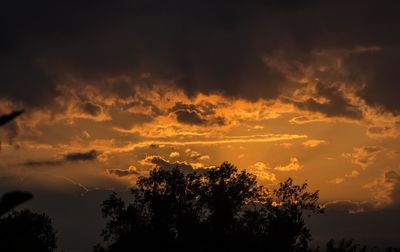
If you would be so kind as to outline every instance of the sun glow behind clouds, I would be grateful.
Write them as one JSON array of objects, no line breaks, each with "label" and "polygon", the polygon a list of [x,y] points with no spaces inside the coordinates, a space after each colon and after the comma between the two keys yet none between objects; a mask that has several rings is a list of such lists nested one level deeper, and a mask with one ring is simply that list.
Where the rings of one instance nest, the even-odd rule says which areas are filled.
[{"label": "sun glow behind clouds", "polygon": [[[306,76],[292,75],[288,72],[291,68],[270,60],[269,64],[297,82],[299,86],[293,90],[286,90],[279,98],[251,100],[219,94],[198,93],[190,97],[172,83],[155,83],[149,87],[132,83],[131,92],[123,96],[115,94],[108,89],[92,83],[81,83],[79,89],[61,85],[59,89],[62,94],[55,99],[55,106],[28,113],[5,131],[14,141],[8,141],[19,149],[14,151],[6,146],[2,154],[10,164],[21,166],[21,161],[16,163],[18,151],[24,152],[26,159],[35,162],[45,161],[49,164],[56,162],[62,153],[82,153],[95,150],[101,153],[97,159],[84,164],[88,171],[73,168],[66,171],[66,164],[61,164],[59,169],[50,171],[57,175],[68,173],[71,177],[85,181],[94,187],[106,186],[110,183],[130,184],[140,175],[146,174],[151,166],[142,162],[149,156],[157,156],[166,163],[198,169],[215,165],[227,160],[237,164],[240,169],[248,169],[256,174],[262,183],[272,185],[289,176],[310,180],[314,185],[322,190],[322,196],[331,199],[345,194],[348,199],[358,198],[365,185],[380,174],[378,169],[373,174],[358,170],[358,166],[364,169],[384,164],[379,155],[391,153],[392,163],[399,159],[394,148],[388,143],[397,137],[397,129],[393,126],[398,117],[385,113],[379,113],[377,109],[368,105],[358,96],[355,89],[343,83],[324,85],[312,81],[316,71],[314,67],[303,69]],[[333,185],[352,183],[351,190],[333,192],[325,189]],[[379,146],[373,142],[387,139],[388,147],[382,141]],[[109,80],[111,86],[122,77]],[[22,165],[23,172],[35,172]],[[82,163],[69,163],[69,167],[83,165]],[[125,76],[124,82],[135,81]],[[39,169],[51,169],[48,165]]]}]

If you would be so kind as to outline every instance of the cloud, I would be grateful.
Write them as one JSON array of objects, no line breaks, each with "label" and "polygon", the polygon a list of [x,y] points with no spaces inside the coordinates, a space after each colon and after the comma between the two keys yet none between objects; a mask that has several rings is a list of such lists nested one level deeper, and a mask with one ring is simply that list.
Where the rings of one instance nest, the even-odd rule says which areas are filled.
[{"label": "cloud", "polygon": [[271,170],[265,163],[261,162],[258,162],[248,167],[247,171],[257,176],[257,179],[262,183],[275,183],[278,181],[275,174],[271,172]]},{"label": "cloud", "polygon": [[[309,67],[314,60],[312,56],[316,52],[325,57],[328,51],[345,53],[344,57],[335,61],[336,68],[344,68],[353,75],[353,79],[364,79],[367,87],[359,93],[371,104],[376,104],[392,111],[398,110],[396,78],[399,49],[397,43],[399,35],[393,32],[400,18],[394,12],[396,5],[378,5],[372,0],[365,1],[362,7],[355,3],[304,1],[298,3],[274,1],[261,2],[231,3],[229,10],[225,9],[226,1],[214,2],[210,0],[183,4],[176,0],[167,2],[158,0],[152,2],[128,1],[113,3],[102,1],[95,4],[62,2],[65,7],[62,13],[52,1],[46,0],[38,4],[26,4],[27,13],[20,10],[20,6],[11,2],[6,5],[5,20],[10,20],[1,31],[4,42],[0,47],[3,56],[0,62],[2,81],[0,92],[2,97],[33,106],[49,106],[60,93],[59,85],[80,86],[78,79],[90,83],[102,79],[98,84],[108,92],[125,98],[134,92],[132,86],[151,85],[159,80],[173,83],[190,95],[198,93],[221,93],[231,97],[243,97],[251,100],[276,98],[280,96],[284,89],[311,79],[310,71],[318,71],[320,78],[333,75],[327,69],[324,58],[319,61],[319,67]],[[360,113],[343,99],[339,93],[328,88],[324,95],[331,98],[331,103],[323,104],[311,99],[300,106],[332,116],[339,115],[356,118]],[[204,122],[195,112],[178,112],[185,122],[198,123]],[[135,80],[133,85],[124,81],[116,81],[111,85],[107,81],[121,76],[127,76]],[[343,9],[347,10],[339,20],[326,17]],[[369,26],[370,20],[382,20]],[[98,111],[95,107],[91,107],[90,114]],[[342,31],[327,34],[325,30]],[[292,61],[286,60],[285,55],[291,55]],[[280,23],[279,29],[272,25]],[[42,18],[35,19],[32,13]],[[280,19],[285,16],[285,23]],[[136,15],[131,15],[133,9]]]},{"label": "cloud", "polygon": [[176,151],[172,152],[171,152],[169,156],[171,158],[175,158],[180,156],[180,153]]},{"label": "cloud", "polygon": [[88,114],[92,116],[96,116],[100,114],[102,111],[102,107],[97,104],[95,104],[90,102],[86,102],[81,105],[81,108],[83,112]]},{"label": "cloud", "polygon": [[342,154],[345,158],[349,159],[351,162],[360,166],[364,169],[370,165],[375,161],[377,154],[383,150],[383,147],[379,146],[365,146],[361,147],[353,148],[353,152],[349,153],[346,153]]},{"label": "cloud", "polygon": [[192,125],[204,125],[202,126],[211,125],[216,125],[223,126],[225,123],[225,119],[221,116],[216,115],[215,109],[215,105],[208,103],[200,103],[196,105],[194,104],[185,104],[181,102],[177,102],[170,110],[170,112],[175,113],[177,121],[181,123]]},{"label": "cloud", "polygon": [[182,172],[186,172],[189,173],[195,171],[201,172],[206,168],[203,164],[199,163],[191,163],[184,161],[178,161],[172,162],[163,158],[160,156],[152,155],[154,156],[146,156],[144,160],[139,161],[140,164],[154,168],[160,167],[166,170],[171,170],[177,168],[181,170]]},{"label": "cloud", "polygon": [[367,135],[372,138],[379,138],[390,137],[394,137],[398,136],[399,133],[397,131],[395,127],[391,126],[372,126],[367,128]]},{"label": "cloud", "polygon": [[74,152],[65,154],[63,158],[61,159],[41,160],[30,160],[23,163],[21,165],[33,167],[40,166],[46,166],[61,165],[67,162],[89,161],[91,161],[97,160],[101,153],[95,150],[90,150],[92,151],[84,152]]},{"label": "cloud", "polygon": [[353,178],[358,176],[361,174],[356,170],[352,170],[350,174],[346,174],[345,177],[349,178]]},{"label": "cloud", "polygon": [[9,145],[13,145],[14,141],[18,136],[20,134],[21,128],[17,122],[13,121],[4,126],[3,129],[6,133],[7,138]]},{"label": "cloud", "polygon": [[323,117],[324,116],[316,115],[309,116],[311,115],[307,116],[298,116],[294,117],[288,121],[292,124],[296,124],[299,125],[316,122],[324,122],[329,121],[328,119]]},{"label": "cloud", "polygon": [[30,160],[32,161],[27,161],[22,164],[22,165],[27,166],[33,167],[40,166],[52,166],[61,165],[63,164],[65,160],[42,160],[36,161]]},{"label": "cloud", "polygon": [[346,181],[346,179],[354,178],[359,176],[361,174],[356,170],[352,170],[351,173],[347,174],[344,175],[344,177],[340,177],[330,180],[329,182],[333,184],[341,184]]},{"label": "cloud", "polygon": [[312,94],[313,97],[307,98],[303,101],[294,101],[286,100],[292,103],[300,109],[309,111],[322,113],[328,117],[341,117],[358,120],[362,118],[363,116],[362,110],[357,105],[353,104],[347,93],[348,91],[342,86],[334,84],[324,84],[319,82],[315,84]]},{"label": "cloud", "polygon": [[281,166],[277,166],[273,169],[284,172],[289,171],[298,171],[302,169],[303,167],[300,163],[300,162],[297,158],[293,157],[291,158],[290,159],[290,163],[286,165]]},{"label": "cloud", "polygon": [[313,148],[325,143],[327,142],[325,140],[321,140],[311,139],[312,140],[308,140],[304,142],[303,141],[303,145],[308,148]]},{"label": "cloud", "polygon": [[337,184],[341,184],[346,180],[342,178],[336,178],[334,179],[329,181],[330,183]]},{"label": "cloud", "polygon": [[293,143],[285,142],[276,144],[277,146],[281,146],[281,147],[289,149],[289,148],[293,147]]},{"label": "cloud", "polygon": [[396,207],[400,206],[400,175],[396,172],[392,170],[385,172],[379,177],[364,186],[364,188],[368,189],[372,194],[373,203],[375,207],[379,208],[386,207]]},{"label": "cloud", "polygon": [[100,153],[99,152],[95,150],[90,150],[92,151],[84,152],[78,152],[68,153],[64,155],[65,160],[70,161],[89,161],[94,160],[98,157]]},{"label": "cloud", "polygon": [[344,212],[346,212],[350,214],[360,214],[369,211],[373,210],[373,206],[370,202],[366,201],[361,201],[341,200],[337,200],[329,202],[328,202],[324,204],[327,214],[329,214],[333,212],[339,213]]},{"label": "cloud", "polygon": [[399,59],[400,51],[399,45],[395,46],[391,46],[383,47],[380,51],[373,53],[355,54],[345,60],[344,65],[352,71],[353,75],[358,77],[361,82],[365,83],[365,87],[359,91],[359,95],[369,104],[372,106],[377,106],[384,110],[389,111],[397,115],[400,113],[400,107],[396,93],[399,92],[399,87],[394,83],[397,83],[398,77],[396,73],[396,66],[400,63]]},{"label": "cloud", "polygon": [[193,160],[209,160],[210,158],[210,156],[208,155],[204,155],[200,153],[197,151],[193,150],[189,148],[185,150],[186,155],[192,159]]},{"label": "cloud", "polygon": [[136,167],[132,166],[129,166],[128,169],[107,169],[106,172],[111,175],[114,175],[120,177],[124,177],[134,175],[139,175],[139,172],[138,172]]},{"label": "cloud", "polygon": [[[14,143],[14,141],[20,133],[21,132],[21,128],[17,121],[13,120],[16,118],[21,115],[25,111],[15,111],[13,112],[5,115],[1,115],[0,118],[0,124],[1,130],[5,132],[6,134],[7,141],[9,145],[13,145]],[[1,152],[2,139],[1,135],[0,138],[0,150]],[[14,145],[18,149],[19,145]]]},{"label": "cloud", "polygon": [[175,111],[176,117],[177,115],[177,120],[182,123],[198,125],[203,125],[206,121],[202,118],[200,114],[199,114],[195,111],[179,110],[177,111]]}]

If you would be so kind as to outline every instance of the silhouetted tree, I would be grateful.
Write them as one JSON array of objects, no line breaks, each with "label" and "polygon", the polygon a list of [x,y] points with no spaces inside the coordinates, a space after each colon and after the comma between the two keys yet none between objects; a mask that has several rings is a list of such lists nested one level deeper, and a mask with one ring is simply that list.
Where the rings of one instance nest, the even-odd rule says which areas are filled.
[{"label": "silhouetted tree", "polygon": [[237,247],[236,242],[238,238],[236,234],[239,230],[238,228],[241,218],[241,214],[245,206],[260,199],[264,192],[262,187],[257,185],[256,176],[250,174],[245,171],[239,172],[235,166],[226,162],[217,168],[208,170],[205,174],[203,179],[202,188],[200,197],[208,212],[207,218],[205,222],[208,228],[207,233],[210,237],[209,244],[220,249],[233,249]]},{"label": "silhouetted tree", "polygon": [[55,233],[52,227],[51,219],[47,215],[34,213],[29,210],[25,210],[21,211],[15,211],[0,219],[0,251],[15,252],[50,252],[56,250],[56,238]]},{"label": "silhouetted tree", "polygon": [[18,205],[23,203],[31,199],[33,196],[32,194],[28,192],[17,191],[13,191],[3,195],[0,202],[0,216],[1,216],[11,210]]},{"label": "silhouetted tree", "polygon": [[311,193],[306,190],[308,185],[305,183],[302,185],[294,185],[293,180],[290,178],[280,184],[279,188],[274,190],[273,195],[274,203],[265,205],[268,207],[268,235],[270,246],[278,248],[280,252],[299,251],[308,251],[308,243],[311,239],[311,234],[304,221],[304,211],[307,210],[313,214],[323,213],[323,210],[318,203],[319,196],[319,192],[317,191]]},{"label": "silhouetted tree", "polygon": [[109,243],[107,249],[97,244],[94,251],[139,251],[143,249],[150,251],[239,251],[255,249],[259,251],[308,251],[308,242],[311,238],[309,231],[305,226],[303,212],[309,209],[311,213],[319,213],[323,211],[318,204],[318,192],[308,193],[306,184],[300,186],[294,185],[291,179],[281,183],[279,189],[272,191],[268,191],[258,184],[255,176],[245,171],[239,172],[236,167],[228,163],[223,163],[220,167],[208,169],[202,174],[191,173],[185,174],[177,168],[170,170],[158,168],[150,172],[149,177],[140,177],[137,182],[136,187],[132,189],[133,202],[128,205],[114,193],[102,205],[103,216],[110,219],[102,233],[104,240]]}]

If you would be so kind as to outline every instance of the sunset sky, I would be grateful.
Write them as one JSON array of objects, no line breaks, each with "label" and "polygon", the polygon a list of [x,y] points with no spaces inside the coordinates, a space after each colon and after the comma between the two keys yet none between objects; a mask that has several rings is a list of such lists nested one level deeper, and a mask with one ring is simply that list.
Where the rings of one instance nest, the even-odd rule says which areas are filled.
[{"label": "sunset sky", "polygon": [[[345,226],[372,215],[375,222],[389,230],[376,238],[376,243],[400,239],[400,229],[393,226],[391,216],[400,220],[400,85],[398,79],[400,60],[400,5],[398,1],[314,1],[310,0],[246,1],[64,1],[20,3],[12,1],[2,4],[0,55],[0,115],[21,109],[26,112],[14,122],[1,129],[0,176],[1,192],[17,189],[33,191],[36,197],[30,204],[37,209],[48,212],[60,234],[66,234],[60,245],[80,251],[83,241],[71,233],[73,217],[93,223],[96,215],[100,220],[100,203],[112,191],[125,191],[140,177],[156,166],[172,167],[179,166],[185,171],[200,170],[228,161],[257,175],[260,183],[272,188],[290,176],[298,183],[307,181],[312,189],[319,189],[322,203],[333,211],[330,223],[340,216]],[[336,226],[337,234],[352,235],[361,239],[358,233],[346,233]]]}]

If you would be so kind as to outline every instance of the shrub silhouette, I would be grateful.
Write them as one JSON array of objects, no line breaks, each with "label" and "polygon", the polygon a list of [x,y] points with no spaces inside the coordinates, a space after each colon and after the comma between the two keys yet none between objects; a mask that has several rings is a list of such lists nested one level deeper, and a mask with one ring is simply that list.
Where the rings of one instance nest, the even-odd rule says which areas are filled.
[{"label": "shrub silhouette", "polygon": [[51,220],[46,214],[40,214],[34,213],[29,210],[18,211],[12,212],[8,215],[0,219],[0,251],[15,252],[50,252],[55,250],[56,246],[56,238],[55,233],[52,227]]},{"label": "shrub silhouette", "polygon": [[305,227],[303,216],[306,210],[315,214],[323,212],[318,203],[318,191],[310,193],[306,191],[308,184],[294,185],[291,179],[281,183],[278,189],[270,191],[258,185],[255,176],[245,171],[238,171],[236,167],[226,162],[218,167],[209,169],[202,174],[192,173],[184,173],[177,168],[170,170],[158,168],[150,172],[149,177],[140,177],[137,182],[136,187],[131,190],[133,195],[131,203],[127,204],[114,193],[102,205],[103,216],[109,220],[102,234],[104,241],[109,245],[105,248],[100,245],[95,246],[94,251],[139,251],[143,249],[150,251],[242,251],[246,250],[269,251],[310,251],[307,244],[311,239],[310,231]]}]

